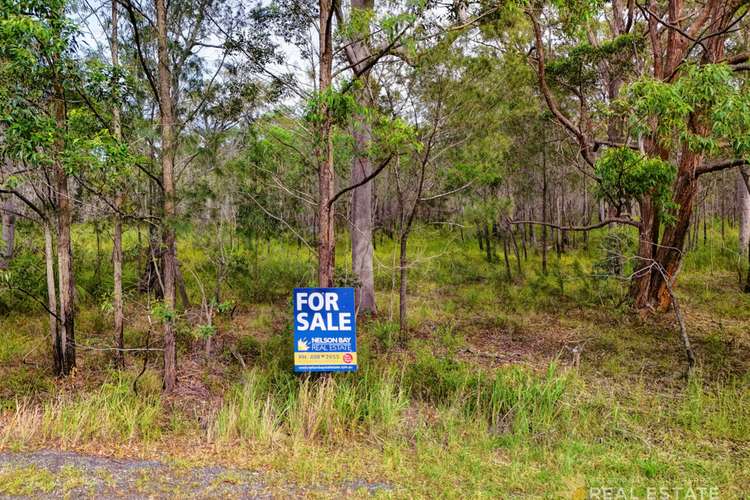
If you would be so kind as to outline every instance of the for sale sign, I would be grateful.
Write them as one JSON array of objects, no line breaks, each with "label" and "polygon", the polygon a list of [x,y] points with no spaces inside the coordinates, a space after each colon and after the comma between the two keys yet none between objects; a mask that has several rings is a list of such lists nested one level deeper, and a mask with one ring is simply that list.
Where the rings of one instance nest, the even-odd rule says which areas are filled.
[{"label": "for sale sign", "polygon": [[357,367],[354,288],[295,288],[293,297],[294,319],[294,372],[323,371],[355,371]]}]

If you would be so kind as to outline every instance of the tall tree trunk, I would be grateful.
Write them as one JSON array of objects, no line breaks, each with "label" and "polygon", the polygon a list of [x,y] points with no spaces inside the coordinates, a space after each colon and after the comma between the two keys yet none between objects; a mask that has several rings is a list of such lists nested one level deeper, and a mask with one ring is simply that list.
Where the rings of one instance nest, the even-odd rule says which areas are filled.
[{"label": "tall tree trunk", "polygon": [[[123,196],[119,188],[114,201],[115,210],[113,224],[113,290],[114,334],[115,344],[119,350],[117,351],[114,359],[117,366],[124,367],[124,320],[122,286],[122,265],[123,261],[122,242],[122,222],[121,211],[123,204]],[[113,68],[119,67],[118,46],[118,14],[117,1],[113,0],[111,7],[111,20],[112,28],[110,45]],[[113,134],[116,140],[121,141],[122,136],[120,110],[119,105],[115,104],[112,110],[112,124]]]},{"label": "tall tree trunk", "polygon": [[[641,225],[639,229],[638,256],[634,268],[634,278],[631,285],[631,295],[634,299],[636,308],[642,308],[646,306],[648,302],[648,295],[651,279],[651,270],[654,247],[652,237],[652,225],[654,222],[654,213],[653,200],[651,196],[647,195],[640,203],[641,221]],[[620,258],[620,256],[615,256],[615,258]]]},{"label": "tall tree trunk", "polygon": [[[584,193],[583,200],[582,221],[583,225],[589,225],[591,221],[588,192],[587,180],[586,175],[582,175],[582,180]],[[584,249],[588,250],[589,246],[588,244],[589,242],[588,231],[584,231],[583,234]]]},{"label": "tall tree trunk", "polygon": [[[686,144],[683,149],[674,190],[674,196],[673,200],[678,207],[676,221],[665,228],[661,243],[656,253],[656,260],[663,269],[667,279],[672,280],[677,272],[681,263],[685,240],[690,223],[694,200],[698,189],[698,181],[693,172],[702,159],[702,155],[692,153]],[[652,272],[652,278],[649,292],[650,296],[650,302],[662,311],[666,310],[672,302],[661,272]]]},{"label": "tall tree trunk", "polygon": [[[376,313],[376,306],[374,284],[373,257],[374,247],[373,248],[372,182],[368,182],[353,190],[351,214],[352,272],[358,278],[359,284],[356,293],[358,312]],[[361,182],[371,174],[371,164],[368,154],[371,144],[371,129],[366,117],[362,116],[358,121],[353,132],[353,136],[358,153],[353,160],[351,180],[353,184]],[[367,106],[369,101],[363,93],[368,89],[362,89],[358,96],[361,105]]]},{"label": "tall tree trunk", "polygon": [[[639,203],[641,219],[637,257],[634,267],[634,278],[630,288],[630,294],[633,299],[636,308],[641,309],[649,305],[650,301],[651,282],[653,276],[661,273],[652,269],[653,265],[658,265],[656,261],[660,229],[660,216],[652,196],[648,193]],[[658,156],[666,161],[669,156],[668,151],[655,140],[648,138],[645,143],[646,150],[650,156]]]},{"label": "tall tree trunk", "polygon": [[[72,208],[69,190],[69,178],[59,158],[55,163],[54,170],[57,195],[58,268],[60,308],[59,313],[61,324],[61,341],[63,356],[61,369],[59,374],[64,376],[70,374],[76,365],[75,336],[74,326],[75,322],[75,285],[73,271],[71,231],[72,221]],[[61,84],[57,82],[55,90],[55,116],[56,124],[61,134],[66,128],[66,107],[64,99],[64,91]],[[63,139],[59,138],[55,147],[60,155],[64,149]]]},{"label": "tall tree trunk", "polygon": [[[189,298],[184,278],[179,261],[175,257],[174,262],[175,290],[180,299],[183,309],[188,309],[191,307]],[[269,249],[270,247],[270,238],[269,240]]]},{"label": "tall tree trunk", "polygon": [[123,367],[125,363],[124,358],[124,326],[123,294],[122,289],[122,265],[123,261],[122,238],[122,219],[119,212],[122,206],[122,198],[119,193],[115,199],[115,207],[118,212],[114,217],[113,240],[113,298],[114,320],[114,335],[117,348],[119,349],[115,357],[115,361],[118,366]]},{"label": "tall tree trunk", "polygon": [[547,176],[546,153],[546,143],[543,147],[543,173],[542,196],[542,223],[543,221],[541,238],[542,252],[542,273],[547,275],[547,225],[546,227],[548,208],[548,187]]},{"label": "tall tree trunk", "polygon": [[503,231],[502,237],[503,247],[503,254],[505,267],[506,271],[506,275],[508,282],[512,282],[512,277],[511,268],[509,260],[509,250],[508,235]]},{"label": "tall tree trunk", "polygon": [[513,231],[513,226],[508,223],[507,233],[509,236],[512,244],[514,255],[516,259],[518,273],[519,277],[523,274],[522,268],[521,259],[518,246],[515,235]]},{"label": "tall tree trunk", "polygon": [[[352,270],[359,282],[356,294],[358,311],[376,313],[376,301],[374,287],[373,254],[374,250],[373,237],[373,182],[368,182],[353,190],[352,196],[351,215]],[[365,40],[369,30],[369,23],[365,33],[355,35],[355,39],[345,48],[349,62],[354,65],[354,71],[363,84],[356,92],[356,98],[361,107],[367,108],[372,106],[369,70],[364,66],[369,60],[371,53]],[[351,180],[353,184],[360,182],[372,173],[369,153],[372,143],[372,134],[371,125],[366,116],[359,116],[354,127],[353,134],[356,151],[352,164]],[[351,15],[368,15],[374,7],[374,0],[351,0]]]},{"label": "tall tree trunk", "polygon": [[737,178],[737,207],[739,214],[739,246],[738,250],[741,257],[748,253],[748,245],[750,241],[750,195],[741,174],[738,171]]},{"label": "tall tree trunk", "polygon": [[167,34],[166,0],[155,0],[157,19],[159,94],[162,150],[161,155],[163,194],[163,237],[164,251],[163,262],[164,302],[169,314],[164,320],[164,370],[163,379],[165,392],[170,393],[176,386],[176,353],[174,316],[176,308],[175,297],[175,280],[176,238],[173,225],[176,213],[175,200],[174,160],[175,148],[175,131],[172,92],[172,85]]},{"label": "tall tree trunk", "polygon": [[707,246],[708,242],[707,230],[708,220],[708,214],[707,209],[706,202],[707,192],[704,198],[702,204],[702,213],[703,235],[703,247]]},{"label": "tall tree trunk", "polygon": [[489,226],[486,223],[484,226],[483,233],[485,238],[485,242],[486,256],[488,262],[491,263],[494,261],[494,252],[492,244],[493,239],[494,239]]},{"label": "tall tree trunk", "polygon": [[[319,201],[318,213],[319,217],[318,244],[318,279],[320,287],[329,287],[333,285],[333,278],[335,263],[334,208],[329,202],[333,196],[334,185],[333,152],[333,140],[331,111],[321,98],[320,105],[320,125],[318,129],[318,144],[316,148],[316,156],[318,163]],[[320,24],[319,37],[320,58],[319,65],[319,93],[323,97],[331,88],[333,52],[332,35],[333,24],[332,19],[334,10],[332,0],[319,0],[319,20]]]},{"label": "tall tree trunk", "polygon": [[75,314],[75,288],[72,264],[72,243],[71,239],[72,209],[70,205],[70,197],[67,177],[62,166],[58,166],[56,178],[58,197],[58,247],[57,245],[61,328],[62,332],[63,360],[61,375],[68,375],[76,365],[75,354],[75,334],[74,330]]},{"label": "tall tree trunk", "polygon": [[564,232],[560,229],[563,225],[561,202],[561,193],[559,188],[555,192],[556,221],[558,227],[555,229],[556,239],[555,237],[556,245],[556,251],[558,260],[559,260],[564,249]]},{"label": "tall tree trunk", "polygon": [[399,332],[400,340],[403,344],[407,337],[407,293],[408,267],[407,247],[409,231],[404,231],[400,237],[399,266]]},{"label": "tall tree trunk", "polygon": [[[683,251],[698,188],[698,179],[694,173],[704,158],[703,154],[691,150],[688,144],[683,144],[681,151],[677,174],[673,189],[673,201],[678,207],[675,223],[665,227],[659,248],[655,253],[657,261],[666,276],[659,272],[652,272],[649,302],[661,311],[666,310],[672,302],[670,292],[671,283],[665,282],[674,280],[682,262]],[[702,59],[703,64],[716,63],[722,60],[729,27],[734,23],[733,14],[738,5],[731,2],[717,2],[707,2],[697,17],[704,19],[708,26],[718,34],[706,41]],[[658,78],[669,80],[677,69],[691,44],[678,30],[670,29],[667,34],[667,47],[664,53],[664,60],[656,60],[654,74]],[[703,137],[709,136],[710,128],[700,108],[690,114],[687,124],[688,130],[693,134]],[[682,22],[685,6],[682,1],[670,1],[668,10],[669,22],[676,27]]]},{"label": "tall tree trunk", "polygon": [[3,203],[2,214],[2,237],[5,249],[0,250],[0,269],[7,269],[9,266],[14,254],[15,227],[16,219],[13,196],[9,195]]},{"label": "tall tree trunk", "polygon": [[102,281],[101,272],[102,259],[101,244],[101,234],[102,230],[100,221],[96,220],[94,223],[94,228],[96,252],[96,257],[94,267],[94,293],[97,294],[101,291],[101,279]]},{"label": "tall tree trunk", "polygon": [[55,257],[51,224],[45,220],[44,225],[45,251],[45,261],[49,316],[49,325],[50,337],[52,345],[53,363],[55,373],[59,374],[62,373],[64,355],[63,354],[63,344],[58,320],[57,293],[55,281],[55,274],[54,263]]}]

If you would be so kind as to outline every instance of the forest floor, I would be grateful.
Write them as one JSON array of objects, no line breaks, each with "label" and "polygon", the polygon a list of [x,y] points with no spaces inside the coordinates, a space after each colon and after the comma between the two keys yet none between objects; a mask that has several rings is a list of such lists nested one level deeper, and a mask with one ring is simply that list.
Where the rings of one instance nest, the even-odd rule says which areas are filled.
[{"label": "forest floor", "polygon": [[[715,488],[721,498],[742,498],[750,489],[750,294],[740,293],[732,240],[702,245],[687,256],[676,289],[699,363],[691,378],[685,379],[685,358],[673,315],[637,315],[626,303],[627,282],[596,276],[602,252],[596,240],[551,259],[547,275],[539,271],[539,255],[529,250],[520,275],[514,262],[510,281],[502,262],[487,263],[473,241],[460,242],[459,235],[421,229],[410,244],[409,340],[398,343],[394,243],[379,239],[376,256],[379,315],[358,321],[359,373],[328,377],[298,377],[291,372],[289,292],[314,280],[314,262],[294,245],[272,241],[261,252],[244,250],[245,264],[228,280],[226,296],[237,304],[230,313],[217,317],[218,330],[208,356],[191,328],[199,311],[187,310],[180,322],[178,392],[166,398],[160,391],[158,351],[150,355],[142,377],[144,353],[130,354],[126,370],[113,369],[109,352],[91,348],[110,345],[111,319],[95,297],[96,274],[85,274],[94,258],[85,234],[78,234],[81,296],[86,298],[78,319],[79,359],[75,376],[56,380],[49,369],[45,315],[34,311],[0,317],[0,496],[107,496],[115,490],[131,496],[216,496],[329,497],[347,493],[357,497],[507,497],[580,498],[604,488],[641,498],[655,488],[669,488],[671,499]],[[158,346],[159,328],[145,297],[129,293],[125,342],[130,346]],[[210,268],[197,243],[182,235],[181,264],[210,283]],[[126,280],[136,283],[136,266],[126,270]],[[193,302],[198,287],[186,277]],[[338,251],[343,261],[349,250],[343,246]]]}]

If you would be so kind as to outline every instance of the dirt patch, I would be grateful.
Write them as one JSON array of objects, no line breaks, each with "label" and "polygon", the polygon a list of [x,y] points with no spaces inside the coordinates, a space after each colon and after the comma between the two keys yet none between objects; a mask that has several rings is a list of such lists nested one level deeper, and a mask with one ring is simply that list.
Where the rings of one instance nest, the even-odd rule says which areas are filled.
[{"label": "dirt patch", "polygon": [[576,331],[565,328],[552,318],[534,317],[526,320],[523,325],[517,323],[484,321],[478,323],[466,336],[467,346],[458,353],[464,358],[479,361],[482,365],[497,366],[511,364],[521,364],[543,368],[556,358],[572,361],[571,349],[581,341],[576,335]]}]

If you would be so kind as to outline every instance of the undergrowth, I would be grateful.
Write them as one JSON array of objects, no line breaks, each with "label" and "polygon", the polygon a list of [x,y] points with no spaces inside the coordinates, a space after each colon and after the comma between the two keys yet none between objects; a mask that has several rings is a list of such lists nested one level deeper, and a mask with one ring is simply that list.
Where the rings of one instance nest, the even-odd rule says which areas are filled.
[{"label": "undergrowth", "polygon": [[[314,284],[314,262],[308,249],[280,240],[243,243],[228,253],[228,272],[221,295],[238,306],[232,313],[217,318],[217,339],[212,357],[192,357],[187,315],[180,317],[179,357],[201,367],[197,380],[211,396],[204,401],[166,397],[161,393],[158,356],[153,356],[134,393],[133,383],[141,368],[142,354],[128,355],[129,369],[115,370],[105,352],[79,350],[80,365],[73,382],[55,380],[49,372],[46,315],[32,302],[7,288],[0,293],[2,305],[26,312],[0,318],[0,450],[45,447],[150,450],[200,461],[208,457],[277,470],[303,481],[339,481],[354,475],[398,484],[396,496],[496,497],[519,496],[570,497],[582,487],[623,485],[641,492],[651,486],[689,484],[718,485],[724,497],[738,496],[750,486],[750,384],[747,352],[750,297],[739,292],[731,236],[724,245],[702,246],[688,254],[676,288],[699,356],[699,367],[688,382],[674,375],[684,370],[680,345],[671,317],[644,320],[629,312],[624,276],[606,276],[596,271],[607,264],[602,237],[592,235],[587,248],[570,249],[559,257],[549,252],[547,273],[542,273],[540,255],[532,249],[522,263],[523,273],[508,279],[502,262],[488,263],[474,240],[419,227],[410,244],[408,339],[399,339],[396,242],[378,238],[376,276],[379,314],[358,324],[359,372],[348,374],[299,376],[292,373],[289,290]],[[77,339],[82,345],[108,345],[112,322],[105,307],[107,278],[82,273],[79,284],[82,304]],[[198,300],[196,279],[211,289],[216,275],[197,237],[181,234],[179,253],[191,300]],[[127,343],[142,346],[150,335],[152,346],[158,346],[158,329],[148,325],[145,307],[132,294],[126,329]],[[100,258],[101,274],[109,274],[108,242],[101,238],[98,253],[92,228],[78,227],[79,266]],[[137,232],[126,231],[126,281],[132,288],[137,280]],[[571,346],[581,349],[580,365],[571,359]],[[528,357],[504,358],[520,346]],[[49,481],[41,477],[37,490],[43,491]]]}]

